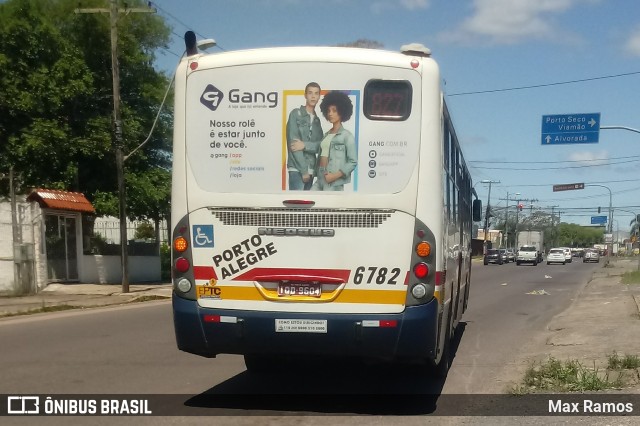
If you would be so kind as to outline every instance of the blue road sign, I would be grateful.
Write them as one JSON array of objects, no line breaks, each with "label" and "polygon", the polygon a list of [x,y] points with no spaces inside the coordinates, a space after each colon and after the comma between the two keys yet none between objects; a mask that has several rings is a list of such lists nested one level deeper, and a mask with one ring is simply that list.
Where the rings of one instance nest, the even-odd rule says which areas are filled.
[{"label": "blue road sign", "polygon": [[592,216],[591,219],[591,224],[606,224],[607,222],[607,216]]},{"label": "blue road sign", "polygon": [[569,144],[598,143],[599,139],[600,121],[600,113],[589,113],[585,114],[546,115],[542,116],[542,131],[541,144],[546,145]]}]

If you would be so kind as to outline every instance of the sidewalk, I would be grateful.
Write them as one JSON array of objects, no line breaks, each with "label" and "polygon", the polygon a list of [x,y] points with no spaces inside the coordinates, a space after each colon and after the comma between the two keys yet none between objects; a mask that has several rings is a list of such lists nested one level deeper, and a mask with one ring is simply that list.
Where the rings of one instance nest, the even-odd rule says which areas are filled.
[{"label": "sidewalk", "polygon": [[579,293],[571,305],[564,311],[553,318],[542,334],[542,341],[534,341],[524,349],[524,355],[516,366],[518,373],[508,375],[522,377],[526,368],[530,366],[532,361],[543,362],[552,357],[561,361],[577,360],[587,367],[596,367],[602,371],[606,369],[608,362],[608,356],[615,352],[619,355],[640,355],[640,284],[621,284],[621,277],[626,271],[638,271],[638,258],[624,259],[613,258],[608,268],[603,266],[595,271],[591,279]]},{"label": "sidewalk", "polygon": [[13,315],[26,313],[30,311],[41,312],[43,308],[78,309],[90,308],[113,305],[118,305],[149,300],[170,300],[172,292],[172,287],[170,283],[150,283],[148,284],[129,284],[129,293],[122,293],[122,284],[51,284],[36,295],[22,296],[8,296],[0,297],[0,318]]},{"label": "sidewalk", "polygon": [[551,334],[547,341],[549,350],[560,355],[573,352],[574,356],[590,360],[599,359],[598,355],[611,354],[615,349],[618,353],[640,355],[640,288],[640,284],[621,285],[621,276],[627,271],[638,271],[638,260],[622,259],[618,260],[614,258],[608,267],[604,267],[596,271],[592,279],[578,296],[569,309],[555,317],[547,328]]}]

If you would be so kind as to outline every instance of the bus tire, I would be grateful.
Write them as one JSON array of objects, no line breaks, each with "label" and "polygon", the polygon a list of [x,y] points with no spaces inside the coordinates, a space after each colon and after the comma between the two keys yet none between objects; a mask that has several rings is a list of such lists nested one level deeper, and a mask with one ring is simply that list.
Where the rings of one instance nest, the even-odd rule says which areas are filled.
[{"label": "bus tire", "polygon": [[447,377],[450,366],[451,358],[450,360],[451,336],[450,327],[447,327],[443,350],[442,351],[442,355],[438,364],[431,360],[430,370],[432,376],[439,379],[443,379]]},{"label": "bus tire", "polygon": [[244,357],[245,365],[248,372],[254,374],[258,374],[265,373],[269,371],[273,370],[273,362],[272,358],[262,355],[249,354],[245,354]]},{"label": "bus tire", "polygon": [[468,302],[470,290],[470,280],[468,276],[467,278],[467,282],[466,282],[464,298],[463,309],[463,313],[466,312],[466,311],[468,307]]}]

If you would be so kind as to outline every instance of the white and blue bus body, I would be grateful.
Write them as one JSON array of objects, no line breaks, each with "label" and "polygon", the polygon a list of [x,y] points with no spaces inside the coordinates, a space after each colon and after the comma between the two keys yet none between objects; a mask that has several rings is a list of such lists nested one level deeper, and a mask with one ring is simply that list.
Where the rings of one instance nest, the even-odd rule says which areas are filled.
[{"label": "white and blue bus body", "polygon": [[[214,54],[191,54],[182,59],[176,72],[172,199],[172,266],[174,322],[178,349],[210,358],[220,354],[243,354],[249,370],[267,369],[289,356],[345,356],[401,361],[418,361],[447,369],[449,340],[465,309],[470,287],[472,210],[471,181],[441,92],[439,68],[426,49],[414,46],[403,53],[339,47],[307,47],[262,49]],[[320,101],[315,109],[325,135],[333,125],[319,110],[324,97],[333,90],[345,94],[354,109],[350,119],[341,123],[355,141],[356,165],[339,191],[289,189],[289,149],[286,128],[292,112],[305,104],[305,88],[310,81],[320,85]],[[352,147],[335,140],[325,157],[342,162]],[[313,170],[316,183],[320,172]]]}]

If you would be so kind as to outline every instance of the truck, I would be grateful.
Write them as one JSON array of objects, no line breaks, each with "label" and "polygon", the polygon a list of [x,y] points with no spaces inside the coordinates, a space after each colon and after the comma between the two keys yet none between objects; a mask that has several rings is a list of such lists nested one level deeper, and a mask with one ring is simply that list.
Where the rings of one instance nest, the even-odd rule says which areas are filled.
[{"label": "truck", "polygon": [[[517,246],[518,250],[516,260],[517,265],[524,263],[532,263],[535,265],[543,260],[543,255],[544,247],[543,242],[544,240],[542,231],[520,231],[517,235]],[[535,247],[535,254],[531,253],[534,251],[529,248],[531,247]]]}]

